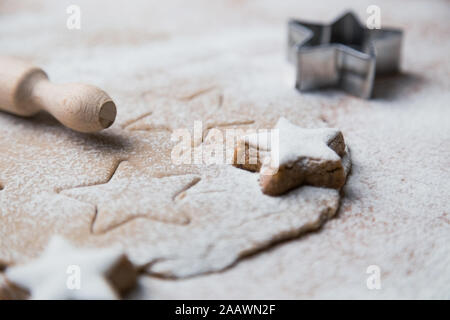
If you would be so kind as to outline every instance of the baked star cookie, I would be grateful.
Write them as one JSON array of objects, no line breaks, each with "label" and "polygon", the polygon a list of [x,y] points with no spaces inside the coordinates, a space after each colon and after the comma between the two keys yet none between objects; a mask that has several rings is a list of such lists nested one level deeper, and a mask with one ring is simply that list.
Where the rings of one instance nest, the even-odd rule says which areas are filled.
[{"label": "baked star cookie", "polygon": [[330,128],[307,129],[296,126],[284,118],[280,118],[274,129],[243,136],[239,140],[235,150],[234,165],[243,169],[260,172],[260,184],[263,193],[270,195],[280,195],[302,185],[308,185],[338,189],[344,185],[350,166],[348,151],[342,134],[339,130]]}]

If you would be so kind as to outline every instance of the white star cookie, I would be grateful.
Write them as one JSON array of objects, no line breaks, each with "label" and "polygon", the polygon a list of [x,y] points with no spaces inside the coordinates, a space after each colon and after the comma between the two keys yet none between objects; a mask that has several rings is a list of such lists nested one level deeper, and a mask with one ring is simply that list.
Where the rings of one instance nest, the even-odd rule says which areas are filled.
[{"label": "white star cookie", "polygon": [[241,137],[235,150],[234,165],[243,169],[260,172],[260,183],[263,193],[270,195],[279,195],[304,184],[315,186],[333,188],[338,189],[344,185],[350,165],[348,153],[342,133],[336,129],[329,128],[305,129],[294,125],[284,118],[279,118],[274,131],[265,131]]},{"label": "white star cookie", "polygon": [[51,239],[47,247],[39,258],[27,264],[15,266],[6,270],[6,276],[9,281],[19,287],[28,290],[32,299],[116,299],[122,293],[130,289],[136,283],[136,270],[123,253],[119,250],[114,248],[94,249],[80,249],[73,246],[61,237],[57,236]]}]

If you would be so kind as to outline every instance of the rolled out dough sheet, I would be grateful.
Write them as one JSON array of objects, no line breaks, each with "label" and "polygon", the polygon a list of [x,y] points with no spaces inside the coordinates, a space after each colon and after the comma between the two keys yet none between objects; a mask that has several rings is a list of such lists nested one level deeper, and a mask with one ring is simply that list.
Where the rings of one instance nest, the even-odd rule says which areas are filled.
[{"label": "rolled out dough sheet", "polygon": [[[364,18],[369,1],[346,1],[338,6],[327,0],[311,4],[294,1],[199,1],[179,2],[136,1],[131,3],[99,1],[79,1],[82,14],[81,30],[66,29],[68,1],[5,1],[0,4],[0,42],[3,54],[13,54],[41,65],[55,82],[89,82],[106,90],[119,106],[116,124],[103,133],[89,136],[68,131],[46,115],[27,120],[0,113],[0,260],[10,263],[23,263],[39,255],[52,234],[61,234],[77,245],[93,247],[121,245],[136,264],[148,264],[148,275],[140,276],[140,288],[131,296],[145,298],[449,298],[450,286],[449,181],[450,135],[448,39],[450,34],[448,3],[440,1],[398,3],[381,0],[382,25],[405,28],[402,75],[377,81],[374,100],[366,101],[332,90],[300,94],[293,89],[293,69],[285,60],[286,21],[292,15],[322,22],[330,21],[348,7]],[[342,194],[332,189],[302,187],[281,198],[262,196],[255,175],[229,166],[174,166],[170,160],[170,131],[181,127],[192,128],[195,120],[203,120],[205,133],[212,128],[271,128],[281,115],[305,128],[332,126],[341,129],[352,152],[353,169]],[[381,271],[381,290],[369,290],[366,284],[368,266],[377,264]],[[305,231],[316,229],[334,215],[338,215],[319,230],[300,237]]]}]

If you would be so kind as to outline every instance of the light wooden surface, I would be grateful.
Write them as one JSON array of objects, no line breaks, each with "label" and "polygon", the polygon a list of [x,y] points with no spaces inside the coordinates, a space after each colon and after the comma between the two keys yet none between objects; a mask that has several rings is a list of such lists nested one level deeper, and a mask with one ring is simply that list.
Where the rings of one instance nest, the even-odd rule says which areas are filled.
[{"label": "light wooden surface", "polygon": [[[449,195],[450,124],[449,5],[448,1],[376,1],[381,8],[382,25],[405,29],[405,36],[402,53],[402,73],[396,77],[380,79],[375,84],[374,99],[365,101],[335,90],[300,94],[293,89],[292,67],[285,61],[286,22],[291,16],[327,24],[346,9],[353,9],[361,17],[367,16],[366,9],[374,1],[268,1],[140,1],[77,1],[82,11],[81,30],[66,30],[66,9],[71,1],[9,1],[0,3],[0,46],[2,53],[20,56],[42,66],[57,83],[80,81],[97,85],[111,94],[118,105],[118,116],[110,135],[85,138],[65,131],[52,121],[43,117],[27,121],[1,113],[0,120],[2,160],[6,164],[0,171],[2,210],[0,229],[0,258],[6,262],[25,259],[37,255],[46,241],[45,234],[60,232],[74,239],[89,237],[95,211],[88,201],[81,202],[62,195],[50,196],[49,179],[53,188],[83,187],[79,197],[90,200],[98,195],[88,187],[109,181],[115,167],[120,174],[109,189],[120,192],[124,179],[140,171],[142,162],[157,174],[161,168],[152,166],[153,156],[149,149],[160,150],[163,139],[149,146],[147,138],[156,131],[191,125],[198,115],[210,115],[210,105],[220,105],[220,91],[226,108],[244,110],[262,108],[251,115],[257,119],[273,118],[279,112],[301,125],[314,127],[321,119],[341,130],[351,151],[353,164],[337,216],[318,231],[271,247],[242,259],[227,269],[186,279],[162,279],[150,276],[141,277],[135,297],[152,299],[167,298],[281,298],[288,299],[311,298],[450,298],[450,218]],[[152,230],[156,248],[165,236],[157,232],[163,225],[149,219],[136,219],[118,227],[122,230],[97,234],[93,238],[103,245],[145,236],[136,232]],[[115,212],[111,202],[126,204],[126,200],[112,194],[98,193],[107,209],[95,228],[106,231]],[[366,284],[369,265],[378,265],[381,271],[381,290],[369,290]],[[58,155],[59,165],[46,153],[48,149],[35,147],[44,137]],[[131,163],[118,164],[111,154],[126,155]],[[210,232],[204,239],[214,238],[220,225],[206,226]],[[189,101],[199,89],[207,93],[196,101]],[[139,195],[156,192],[151,183]],[[18,192],[26,187],[27,194],[11,195],[13,187]],[[190,239],[179,232],[180,242],[189,243]],[[11,165],[8,157],[21,160],[17,166]],[[18,211],[28,219],[13,220]],[[115,134],[117,128],[127,133],[125,138]],[[46,177],[56,173],[55,182]],[[17,203],[13,210],[8,207],[11,202]],[[169,230],[178,230],[174,223]]]}]

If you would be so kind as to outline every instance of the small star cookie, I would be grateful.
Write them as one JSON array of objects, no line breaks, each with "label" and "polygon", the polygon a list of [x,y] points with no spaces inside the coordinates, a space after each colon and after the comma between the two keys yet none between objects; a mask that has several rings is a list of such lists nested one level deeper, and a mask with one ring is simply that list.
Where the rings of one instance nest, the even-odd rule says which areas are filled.
[{"label": "small star cookie", "polygon": [[121,293],[125,292],[135,285],[137,274],[136,269],[122,252],[114,248],[90,249],[75,248],[63,238],[56,236],[50,240],[49,244],[39,258],[27,264],[11,267],[6,270],[6,278],[13,284],[25,290],[29,291],[31,299],[117,299]]},{"label": "small star cookie", "polygon": [[307,129],[296,126],[284,118],[280,118],[276,125],[275,130],[259,132],[254,134],[242,136],[238,141],[234,156],[234,165],[243,169],[260,172],[260,183],[263,193],[274,196],[283,194],[292,189],[305,184],[315,186],[339,189],[345,182],[350,166],[350,161],[342,133],[336,129],[329,128]]}]

